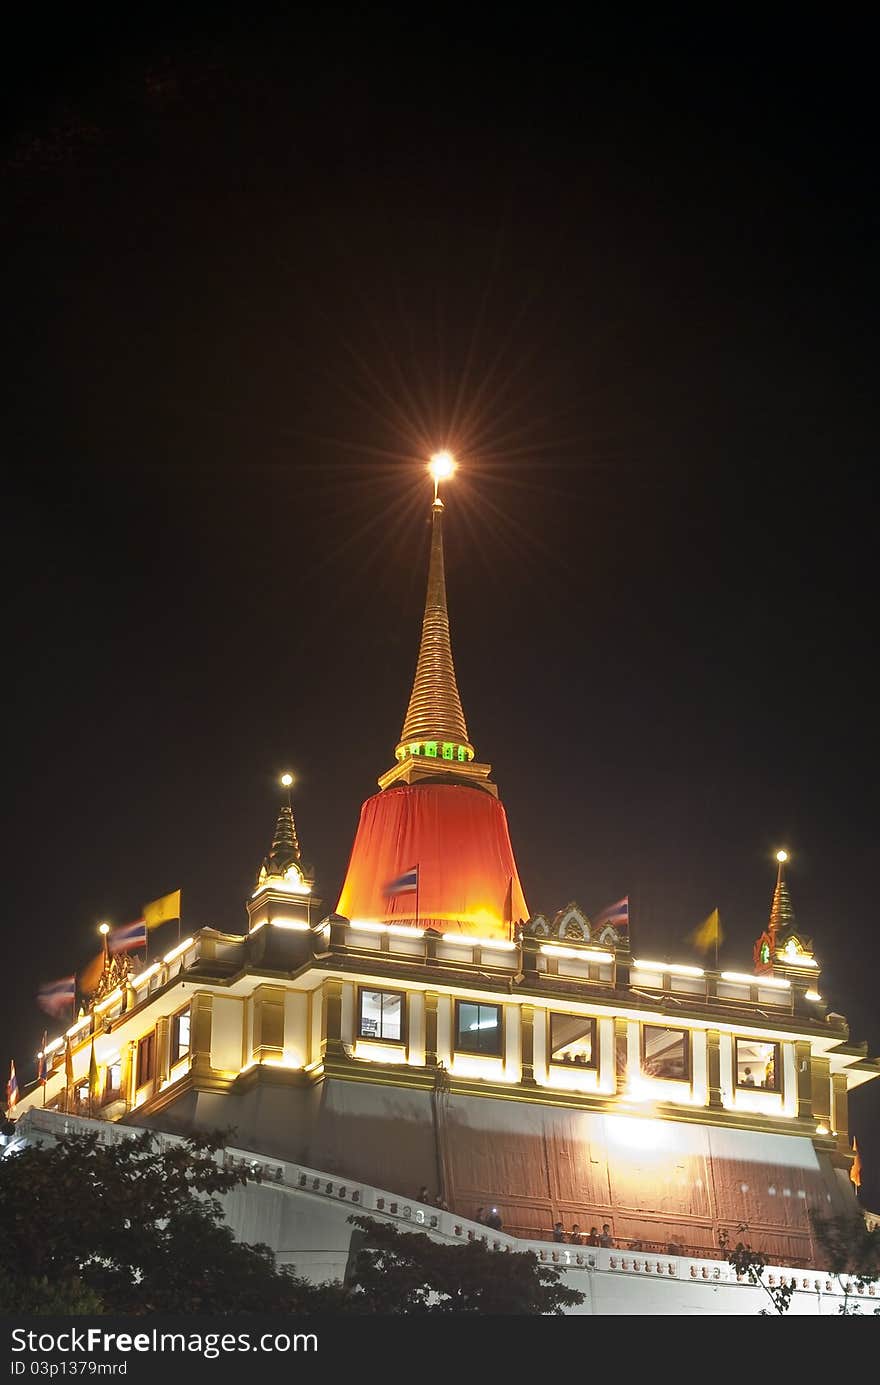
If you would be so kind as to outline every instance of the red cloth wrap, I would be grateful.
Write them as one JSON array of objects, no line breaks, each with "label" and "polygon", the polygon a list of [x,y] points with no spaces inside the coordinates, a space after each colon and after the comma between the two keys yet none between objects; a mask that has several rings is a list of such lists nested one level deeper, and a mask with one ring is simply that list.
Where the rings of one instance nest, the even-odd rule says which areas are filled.
[{"label": "red cloth wrap", "polygon": [[[487,937],[510,937],[510,922],[529,918],[512,849],[505,810],[499,800],[485,791],[464,785],[426,783],[388,788],[365,801],[336,911],[354,921],[398,922]],[[388,896],[387,885],[417,865],[419,877],[417,917],[415,891]]]}]

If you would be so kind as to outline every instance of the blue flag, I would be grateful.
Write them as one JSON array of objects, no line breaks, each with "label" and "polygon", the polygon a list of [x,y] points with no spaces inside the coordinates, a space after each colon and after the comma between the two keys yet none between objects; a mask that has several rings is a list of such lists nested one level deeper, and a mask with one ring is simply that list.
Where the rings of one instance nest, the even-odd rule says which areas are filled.
[{"label": "blue flag", "polygon": [[418,865],[384,885],[384,893],[389,896],[396,896],[416,891],[418,887]]},{"label": "blue flag", "polygon": [[37,996],[37,1001],[41,1009],[57,1018],[61,1016],[68,1008],[74,1006],[75,996],[75,976],[71,975],[54,982],[46,984],[39,989]]},{"label": "blue flag", "polygon": [[611,924],[617,930],[627,929],[629,921],[628,902],[628,895],[617,902],[606,907],[593,921],[593,928],[597,929],[607,924]]},{"label": "blue flag", "polygon": [[113,954],[146,948],[147,942],[147,923],[142,919],[112,930],[108,936],[108,950]]},{"label": "blue flag", "polygon": [[7,1110],[13,1110],[18,1100],[18,1084],[15,1069],[14,1061],[11,1059],[10,1068],[10,1076],[7,1085]]}]

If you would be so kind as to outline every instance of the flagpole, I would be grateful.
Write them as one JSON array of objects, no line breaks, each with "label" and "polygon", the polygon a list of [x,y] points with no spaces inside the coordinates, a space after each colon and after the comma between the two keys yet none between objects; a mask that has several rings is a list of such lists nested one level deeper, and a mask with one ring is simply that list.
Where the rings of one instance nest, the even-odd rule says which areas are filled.
[{"label": "flagpole", "polygon": [[415,923],[416,928],[418,927],[420,914],[419,913],[419,891],[420,869],[419,864],[416,865],[416,891],[415,910],[416,914]]}]

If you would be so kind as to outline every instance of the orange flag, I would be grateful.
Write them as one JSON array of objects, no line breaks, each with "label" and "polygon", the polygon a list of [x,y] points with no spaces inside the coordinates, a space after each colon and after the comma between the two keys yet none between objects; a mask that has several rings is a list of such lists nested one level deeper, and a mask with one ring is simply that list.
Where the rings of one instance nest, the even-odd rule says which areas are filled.
[{"label": "orange flag", "polygon": [[103,949],[88,963],[78,973],[79,992],[84,996],[89,996],[96,990],[104,970],[105,958]]},{"label": "orange flag", "polygon": [[862,1163],[856,1140],[853,1136],[853,1150],[854,1156],[849,1175],[851,1181],[858,1190],[861,1184],[861,1175]]}]

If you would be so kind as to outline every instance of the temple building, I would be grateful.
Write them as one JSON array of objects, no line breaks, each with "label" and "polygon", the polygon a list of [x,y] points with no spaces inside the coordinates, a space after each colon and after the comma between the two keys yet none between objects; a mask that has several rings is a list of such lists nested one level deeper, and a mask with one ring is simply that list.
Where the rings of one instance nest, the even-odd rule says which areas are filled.
[{"label": "temple building", "polygon": [[[797,924],[780,851],[775,889],[750,972],[672,964],[632,955],[628,929],[593,922],[575,902],[550,917],[529,914],[499,790],[469,737],[453,663],[444,569],[443,506],[435,484],[427,594],[415,678],[392,763],[364,804],[335,912],[326,913],[302,851],[291,802],[283,802],[268,852],[255,875],[240,933],[203,928],[142,969],[110,959],[88,1011],[47,1045],[48,1079],[23,1094],[16,1111],[23,1135],[78,1116],[181,1135],[195,1128],[234,1127],[236,1149],[293,1199],[333,1200],[335,1211],[285,1220],[275,1249],[319,1278],[344,1266],[348,1201],[397,1217],[448,1238],[486,1234],[474,1218],[478,1207],[497,1207],[504,1226],[497,1244],[540,1245],[545,1256],[552,1226],[608,1227],[613,1249],[564,1256],[578,1288],[580,1270],[629,1278],[663,1274],[678,1294],[645,1311],[754,1311],[698,1304],[697,1289],[731,1279],[717,1248],[721,1232],[747,1224],[753,1244],[814,1296],[823,1277],[809,1214],[854,1210],[848,1093],[880,1072],[822,996],[819,960]],[[422,1184],[437,1192],[439,1212],[413,1199]],[[238,1203],[241,1235],[251,1223]],[[271,1241],[263,1215],[258,1239]]]}]

